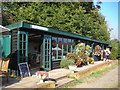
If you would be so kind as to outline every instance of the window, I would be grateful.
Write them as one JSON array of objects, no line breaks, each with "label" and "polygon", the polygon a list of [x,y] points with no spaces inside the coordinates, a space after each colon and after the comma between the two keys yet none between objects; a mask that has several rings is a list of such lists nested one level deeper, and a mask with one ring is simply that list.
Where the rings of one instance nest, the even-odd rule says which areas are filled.
[{"label": "window", "polygon": [[57,47],[58,53],[58,59],[62,59],[62,38],[58,38],[58,49]]},{"label": "window", "polygon": [[64,52],[63,50],[63,55],[66,55],[68,51],[68,47],[67,49],[68,45],[68,41],[65,37],[63,40],[64,45],[63,48]]},{"label": "window", "polygon": [[72,49],[71,51],[72,47],[72,40],[70,39],[68,39],[68,52],[71,53],[72,53]]},{"label": "window", "polygon": [[57,57],[56,58],[57,54],[56,56],[57,50],[57,37],[52,37],[52,59],[56,59]]},{"label": "window", "polygon": [[76,40],[72,39],[72,53],[76,52],[75,51],[75,41]]},{"label": "window", "polygon": [[65,57],[68,52],[71,53],[75,52],[74,51],[75,43],[74,39],[63,38],[59,37],[52,37],[52,60],[55,61],[60,60],[64,57]]}]

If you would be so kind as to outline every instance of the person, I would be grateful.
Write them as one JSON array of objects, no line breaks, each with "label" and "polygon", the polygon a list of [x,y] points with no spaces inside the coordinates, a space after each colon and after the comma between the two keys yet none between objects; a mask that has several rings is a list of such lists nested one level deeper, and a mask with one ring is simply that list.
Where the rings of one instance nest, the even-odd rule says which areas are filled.
[{"label": "person", "polygon": [[103,50],[103,61],[106,61],[106,50]]},{"label": "person", "polygon": [[109,62],[110,58],[110,55],[111,53],[108,47],[106,50],[106,57],[108,58],[105,60]]}]

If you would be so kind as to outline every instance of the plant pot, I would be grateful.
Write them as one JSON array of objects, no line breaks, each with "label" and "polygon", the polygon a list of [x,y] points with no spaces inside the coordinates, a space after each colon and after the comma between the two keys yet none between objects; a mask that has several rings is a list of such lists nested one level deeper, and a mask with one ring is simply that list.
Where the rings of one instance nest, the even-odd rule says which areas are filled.
[{"label": "plant pot", "polygon": [[77,68],[77,66],[75,65],[70,65],[68,66],[71,71],[72,69],[72,73],[74,73],[74,72]]},{"label": "plant pot", "polygon": [[89,64],[93,64],[95,63],[91,63]]}]

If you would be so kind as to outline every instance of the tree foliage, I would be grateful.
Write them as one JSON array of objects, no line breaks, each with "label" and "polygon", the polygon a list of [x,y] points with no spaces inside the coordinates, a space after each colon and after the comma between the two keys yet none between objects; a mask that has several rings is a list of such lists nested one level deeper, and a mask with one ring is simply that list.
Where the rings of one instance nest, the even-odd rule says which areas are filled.
[{"label": "tree foliage", "polygon": [[110,41],[112,48],[111,53],[112,51],[111,56],[112,61],[113,60],[120,59],[120,49],[119,51],[120,44],[118,40],[116,39],[114,39]]},{"label": "tree foliage", "polygon": [[[107,41],[108,42],[110,38],[110,36],[107,25],[106,24],[105,18],[97,11],[99,11],[98,8],[93,8],[93,2],[31,2],[33,3],[29,2],[25,3],[26,2],[20,2],[18,3],[15,2],[11,3],[3,3],[3,8],[7,10],[2,12],[6,13],[9,17],[6,18],[3,18],[3,26],[4,25],[20,21],[24,21],[40,25],[54,28],[70,32],[80,35],[86,36],[91,38],[103,41]],[[3,17],[4,17],[4,15],[3,13]]]}]

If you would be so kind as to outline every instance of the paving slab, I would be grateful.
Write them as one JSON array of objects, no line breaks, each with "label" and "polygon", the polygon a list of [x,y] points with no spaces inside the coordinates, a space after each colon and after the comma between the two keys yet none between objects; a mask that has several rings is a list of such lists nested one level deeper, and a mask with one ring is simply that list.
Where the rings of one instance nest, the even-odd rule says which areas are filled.
[{"label": "paving slab", "polygon": [[[63,83],[67,83],[72,81],[74,79],[70,79],[66,78],[66,75],[72,72],[70,71],[72,70],[66,69],[61,68],[59,69],[55,69],[48,72],[49,74],[49,78],[56,79],[57,80],[57,84],[59,84],[59,86],[63,84]],[[28,77],[26,77],[15,83],[5,86],[3,87],[8,88],[19,88],[17,87],[22,88],[26,88],[31,86],[38,85],[36,84],[40,81],[39,80],[34,73],[32,76]],[[83,71],[89,68],[96,66],[100,64],[107,63],[103,61],[97,61],[93,64],[91,64],[81,67],[79,67],[75,70],[78,71]]]}]

